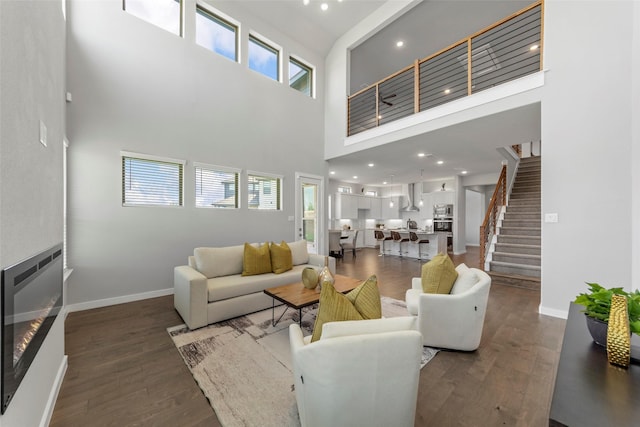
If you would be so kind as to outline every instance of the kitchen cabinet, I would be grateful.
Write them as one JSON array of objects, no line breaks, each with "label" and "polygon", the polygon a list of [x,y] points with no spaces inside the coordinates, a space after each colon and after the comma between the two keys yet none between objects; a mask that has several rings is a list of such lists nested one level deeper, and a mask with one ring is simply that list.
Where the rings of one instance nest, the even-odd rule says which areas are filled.
[{"label": "kitchen cabinet", "polygon": [[355,196],[357,197],[357,201],[358,209],[367,209],[367,210],[371,208],[371,201],[372,197],[368,196]]},{"label": "kitchen cabinet", "polygon": [[366,217],[369,219],[381,219],[383,218],[382,213],[382,198],[372,197],[370,201],[371,206],[368,213]]},{"label": "kitchen cabinet", "polygon": [[[397,196],[382,198],[382,219],[398,219],[402,217],[399,213],[400,206],[400,198]],[[393,202],[393,207],[390,206],[390,202]]]},{"label": "kitchen cabinet", "polygon": [[364,229],[366,230],[362,230],[364,235],[364,246],[373,248],[377,246],[378,244],[377,240],[375,238],[375,230],[373,229]]},{"label": "kitchen cabinet", "polygon": [[350,194],[342,193],[336,193],[336,219],[354,219],[358,218],[358,196]]},{"label": "kitchen cabinet", "polygon": [[437,191],[432,193],[431,193],[433,205],[446,204],[455,204],[455,191]]},{"label": "kitchen cabinet", "polygon": [[422,202],[422,206],[420,206],[420,211],[419,215],[420,219],[425,220],[433,219],[433,208],[434,202],[431,193],[422,193],[421,198]]}]

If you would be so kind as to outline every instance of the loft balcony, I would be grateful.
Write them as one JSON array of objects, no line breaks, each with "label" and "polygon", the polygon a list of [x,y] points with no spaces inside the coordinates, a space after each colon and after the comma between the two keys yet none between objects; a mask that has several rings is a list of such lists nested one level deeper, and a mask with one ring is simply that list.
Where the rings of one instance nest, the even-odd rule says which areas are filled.
[{"label": "loft balcony", "polygon": [[537,72],[542,70],[543,31],[543,1],[540,0],[474,34],[422,59],[417,60],[411,65],[348,97],[347,112],[347,135],[351,136],[482,91]]}]

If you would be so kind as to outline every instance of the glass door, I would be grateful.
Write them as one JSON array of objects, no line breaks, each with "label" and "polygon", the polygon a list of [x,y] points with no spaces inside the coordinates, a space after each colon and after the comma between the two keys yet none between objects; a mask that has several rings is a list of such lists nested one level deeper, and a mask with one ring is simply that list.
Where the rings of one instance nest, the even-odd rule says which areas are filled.
[{"label": "glass door", "polygon": [[309,253],[320,253],[320,246],[323,239],[320,226],[322,223],[322,190],[323,178],[300,174],[297,176],[296,205],[296,240],[303,239],[307,240],[308,250]]}]

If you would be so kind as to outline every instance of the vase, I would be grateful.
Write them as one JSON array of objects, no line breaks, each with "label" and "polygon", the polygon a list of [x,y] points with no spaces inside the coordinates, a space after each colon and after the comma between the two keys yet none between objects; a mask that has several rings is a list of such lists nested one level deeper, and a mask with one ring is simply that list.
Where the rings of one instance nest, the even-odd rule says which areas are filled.
[{"label": "vase", "polygon": [[596,319],[585,314],[586,321],[588,329],[592,337],[593,341],[597,344],[601,346],[606,347],[607,339],[607,335],[608,325],[606,322]]},{"label": "vase", "polygon": [[323,284],[328,282],[329,283],[333,284],[335,283],[335,279],[332,273],[329,268],[328,263],[328,257],[325,257],[325,264],[323,268],[318,276],[318,283],[319,285],[317,289],[320,291],[322,287]]},{"label": "vase", "polygon": [[305,267],[302,272],[302,280],[304,287],[310,289],[314,289],[318,286],[318,282],[319,278],[318,272],[315,268],[311,267]]}]

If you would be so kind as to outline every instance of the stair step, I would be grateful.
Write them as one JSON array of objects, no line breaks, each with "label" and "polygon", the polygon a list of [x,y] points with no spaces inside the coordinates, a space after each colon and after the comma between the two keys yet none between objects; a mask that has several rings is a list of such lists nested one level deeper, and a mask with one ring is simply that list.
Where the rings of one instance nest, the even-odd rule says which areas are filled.
[{"label": "stair step", "polygon": [[526,211],[520,212],[514,212],[508,209],[506,210],[504,217],[505,220],[536,221],[541,222],[541,213],[537,212],[530,212]]},{"label": "stair step", "polygon": [[499,285],[508,286],[526,289],[536,291],[540,291],[540,278],[498,272],[492,271],[487,272],[490,276],[492,280],[492,285]]},{"label": "stair step", "polygon": [[490,271],[494,271],[504,273],[513,274],[530,277],[541,277],[541,266],[525,265],[517,264],[506,262],[494,261],[490,261]]},{"label": "stair step", "polygon": [[514,183],[512,190],[512,194],[515,192],[541,192],[541,187],[539,179],[538,181],[532,181],[518,182]]},{"label": "stair step", "polygon": [[508,206],[523,206],[536,207],[539,209],[541,204],[539,199],[521,199],[515,198],[517,199],[510,199],[509,202]]},{"label": "stair step", "polygon": [[495,250],[496,253],[500,252],[502,253],[506,252],[511,253],[523,254],[536,255],[540,256],[541,252],[541,248],[540,245],[519,244],[515,243],[504,243],[496,243]]},{"label": "stair step", "polygon": [[503,235],[526,236],[541,236],[541,227],[506,227],[502,226],[504,227],[500,227],[499,235]]},{"label": "stair step", "polygon": [[497,252],[493,252],[493,261],[500,262],[510,263],[520,265],[537,266],[541,265],[541,255],[523,254],[513,253]]},{"label": "stair step", "polygon": [[531,220],[507,219],[505,218],[502,223],[502,227],[511,228],[536,228],[541,229],[541,220]]},{"label": "stair step", "polygon": [[533,236],[511,235],[507,235],[501,234],[497,236],[497,244],[504,243],[520,244],[531,245],[541,245],[541,240],[540,236]]}]

